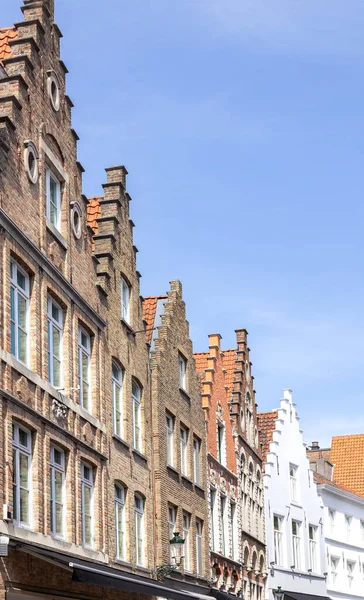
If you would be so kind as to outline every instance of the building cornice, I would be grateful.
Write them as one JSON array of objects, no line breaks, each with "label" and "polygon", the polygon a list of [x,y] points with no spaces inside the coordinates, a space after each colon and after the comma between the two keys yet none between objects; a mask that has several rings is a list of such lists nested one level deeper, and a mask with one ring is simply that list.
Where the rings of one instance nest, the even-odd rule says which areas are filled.
[{"label": "building cornice", "polygon": [[357,503],[364,506],[364,497],[359,496],[349,491],[343,490],[345,489],[335,487],[335,485],[330,485],[330,483],[324,484],[317,484],[318,491],[324,490],[349,500]]}]

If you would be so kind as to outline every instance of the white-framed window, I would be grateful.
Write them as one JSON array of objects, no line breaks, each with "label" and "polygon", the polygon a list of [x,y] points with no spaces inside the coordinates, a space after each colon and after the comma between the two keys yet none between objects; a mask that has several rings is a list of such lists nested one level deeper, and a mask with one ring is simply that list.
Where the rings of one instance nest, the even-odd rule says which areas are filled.
[{"label": "white-framed window", "polygon": [[53,174],[48,167],[46,170],[46,215],[49,222],[56,228],[60,231],[61,201],[61,183],[57,177]]},{"label": "white-framed window", "polygon": [[62,368],[62,347],[63,325],[63,311],[59,304],[50,296],[48,299],[48,377],[49,381],[54,387],[59,388],[62,386],[63,369]]},{"label": "white-framed window", "polygon": [[309,525],[309,567],[314,573],[318,573],[317,554],[317,533],[318,527],[310,524]]},{"label": "white-framed window", "polygon": [[210,493],[210,512],[211,534],[211,549],[214,551],[216,547],[216,525],[215,521],[216,503],[216,490],[211,488]]},{"label": "white-framed window", "polygon": [[174,418],[171,414],[166,414],[166,457],[167,465],[174,466]]},{"label": "white-framed window", "polygon": [[126,556],[126,543],[125,520],[125,488],[119,484],[115,484],[114,490],[115,510],[115,519],[116,541],[116,554],[117,558],[121,560],[125,560]]},{"label": "white-framed window", "polygon": [[179,386],[184,390],[186,390],[186,380],[187,364],[187,360],[181,355],[183,354],[178,353],[179,376]]},{"label": "white-framed window", "polygon": [[225,442],[225,427],[222,423],[218,423],[217,426],[217,431],[218,461],[223,465],[225,465],[226,461]]},{"label": "white-framed window", "polygon": [[[168,539],[169,541],[173,539],[174,534],[176,530],[176,526],[177,510],[174,506],[169,505],[168,508],[168,532],[169,536]],[[173,564],[175,560],[176,556],[175,548],[170,545],[169,544],[170,562]]]},{"label": "white-framed window", "polygon": [[290,481],[290,485],[291,501],[296,502],[298,498],[298,488],[297,477],[298,467],[292,464],[289,465]]},{"label": "white-framed window", "polygon": [[13,511],[14,521],[16,524],[29,527],[31,524],[31,459],[32,445],[31,432],[27,429],[17,423],[13,423],[12,430],[13,462]]},{"label": "white-framed window", "polygon": [[202,484],[201,483],[201,473],[200,460],[201,442],[199,438],[195,437],[194,436],[193,442],[193,446],[194,468],[194,482],[198,485]]},{"label": "white-framed window", "polygon": [[227,554],[226,543],[227,534],[226,527],[226,496],[222,495],[220,495],[220,514],[221,536],[221,546],[220,550],[222,555],[226,556]]},{"label": "white-framed window", "polygon": [[292,519],[292,537],[293,559],[293,563],[296,569],[301,569],[301,523]]},{"label": "white-framed window", "polygon": [[203,532],[203,521],[200,519],[196,519],[196,571],[198,575],[203,575],[203,542],[202,538]]},{"label": "white-framed window", "polygon": [[184,570],[189,572],[191,569],[191,559],[190,536],[190,530],[191,516],[187,513],[183,512],[183,529],[184,547],[183,551],[184,555]]},{"label": "white-framed window", "polygon": [[133,380],[132,383],[132,394],[133,416],[133,447],[138,451],[142,452],[142,427],[141,404],[141,389],[137,382]]},{"label": "white-framed window", "polygon": [[118,437],[123,438],[124,431],[123,412],[123,372],[119,365],[114,361],[112,363],[112,392],[113,410],[113,414],[114,432]]},{"label": "white-framed window", "polygon": [[332,585],[334,585],[336,584],[337,574],[338,572],[339,558],[331,555],[330,558],[331,581]]},{"label": "white-framed window", "polygon": [[352,516],[348,515],[345,515],[345,525],[347,541],[349,539],[351,531]]},{"label": "white-framed window", "polygon": [[330,530],[332,534],[334,532],[336,515],[336,511],[334,509],[330,509],[329,507],[328,512],[330,526]]},{"label": "white-framed window", "polygon": [[50,514],[51,532],[52,536],[57,537],[64,538],[65,532],[65,452],[52,444],[50,450]]},{"label": "white-framed window", "polygon": [[88,464],[81,462],[81,507],[82,529],[82,543],[84,546],[91,547],[93,546],[93,501],[94,483],[93,468]]},{"label": "white-framed window", "polygon": [[237,555],[237,540],[236,533],[237,529],[236,514],[236,503],[231,501],[230,504],[230,509],[231,531],[231,555],[232,559],[235,559]]},{"label": "white-framed window", "polygon": [[137,565],[144,566],[144,499],[140,496],[136,494],[135,497],[135,537],[136,557],[136,561]]},{"label": "white-framed window", "polygon": [[185,427],[181,425],[180,432],[180,442],[181,464],[181,471],[182,475],[189,476],[188,459],[188,450],[189,430]]},{"label": "white-framed window", "polygon": [[11,337],[11,354],[24,364],[28,363],[28,353],[29,313],[29,306],[30,288],[29,277],[23,269],[15,262],[11,260],[10,267],[10,315]]},{"label": "white-framed window", "polygon": [[78,341],[79,363],[79,391],[80,405],[89,412],[91,412],[91,336],[79,325]]},{"label": "white-framed window", "polygon": [[351,588],[352,586],[355,572],[355,568],[356,564],[355,561],[348,560],[346,561],[347,565],[347,569],[348,587]]},{"label": "white-framed window", "polygon": [[279,566],[283,566],[283,517],[274,514],[273,520],[274,524],[274,560],[275,564]]},{"label": "white-framed window", "polygon": [[121,317],[126,323],[130,324],[130,287],[123,277],[121,277]]}]

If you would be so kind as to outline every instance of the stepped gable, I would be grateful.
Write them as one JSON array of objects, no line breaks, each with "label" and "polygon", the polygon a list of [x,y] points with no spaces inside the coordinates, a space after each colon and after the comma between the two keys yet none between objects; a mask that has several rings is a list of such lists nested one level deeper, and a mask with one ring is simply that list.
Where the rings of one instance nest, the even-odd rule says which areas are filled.
[{"label": "stepped gable", "polygon": [[[131,198],[126,189],[126,177],[128,172],[124,165],[120,165],[106,168],[107,180],[102,186],[104,190],[104,196],[95,196],[88,199],[87,214],[87,223],[92,232],[92,245],[93,255],[97,263],[97,285],[104,295],[108,296],[114,275],[114,257],[120,250],[120,240],[123,239],[123,243],[131,243],[133,254],[132,261],[135,268],[138,249],[133,244],[133,232],[134,224],[130,217],[129,205]],[[124,273],[124,278],[128,281],[128,276]]]},{"label": "stepped gable", "polygon": [[167,299],[167,295],[161,295],[159,296],[150,296],[143,298],[142,304],[143,312],[143,318],[146,323],[146,333],[147,343],[151,345],[153,334],[153,328],[154,330],[156,312],[158,300]]},{"label": "stepped gable", "polygon": [[11,48],[9,44],[10,40],[16,39],[18,35],[14,26],[10,28],[0,28],[0,62],[3,66],[3,60],[10,58],[11,54]]},{"label": "stepped gable", "polygon": [[339,485],[344,487],[348,490],[357,495],[364,496],[364,434],[353,434],[355,435],[337,436],[333,437],[330,456],[330,461],[334,466],[334,473],[333,480]]},{"label": "stepped gable", "polygon": [[270,450],[270,444],[273,440],[273,432],[276,427],[276,419],[278,419],[278,412],[279,411],[275,410],[270,412],[262,412],[257,414],[258,427],[259,431],[260,438],[261,452],[263,462],[266,462],[267,458],[267,454]]}]

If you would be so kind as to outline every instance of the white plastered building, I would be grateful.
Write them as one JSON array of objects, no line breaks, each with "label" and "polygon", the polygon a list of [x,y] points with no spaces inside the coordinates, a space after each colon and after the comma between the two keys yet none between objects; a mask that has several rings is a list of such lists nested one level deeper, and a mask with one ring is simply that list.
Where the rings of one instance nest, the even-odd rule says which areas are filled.
[{"label": "white plastered building", "polygon": [[264,464],[264,483],[268,579],[266,589],[266,600],[273,600],[274,596],[273,591],[279,587],[285,592],[285,600],[300,600],[319,598],[327,598],[326,585],[327,570],[323,524],[324,516],[324,508],[316,486],[306,453],[295,405],[292,400],[292,390],[285,390],[278,409],[269,413],[260,413],[259,418]]}]

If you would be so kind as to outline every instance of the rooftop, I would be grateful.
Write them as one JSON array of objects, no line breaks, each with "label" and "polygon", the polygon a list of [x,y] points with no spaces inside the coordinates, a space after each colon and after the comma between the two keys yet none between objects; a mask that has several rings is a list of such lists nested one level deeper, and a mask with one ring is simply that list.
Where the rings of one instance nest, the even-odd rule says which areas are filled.
[{"label": "rooftop", "polygon": [[357,495],[364,496],[364,434],[353,434],[355,435],[337,436],[332,438],[332,444],[330,456],[330,461],[334,466],[334,479],[336,483]]},{"label": "rooftop", "polygon": [[0,28],[0,63],[5,59],[9,58],[11,55],[11,48],[9,44],[10,40],[17,38],[17,32],[14,26],[9,28]]}]

